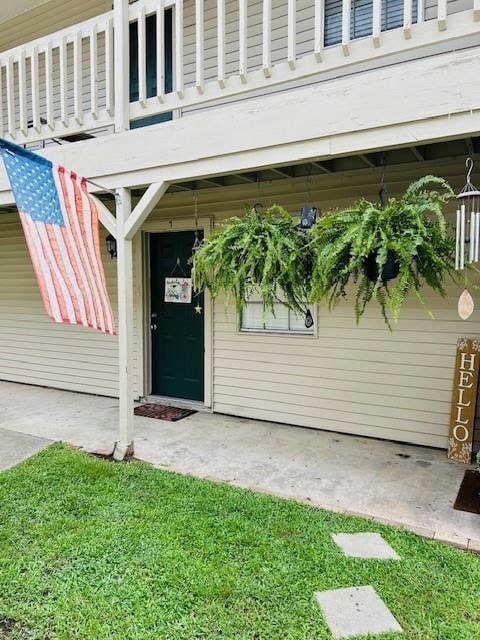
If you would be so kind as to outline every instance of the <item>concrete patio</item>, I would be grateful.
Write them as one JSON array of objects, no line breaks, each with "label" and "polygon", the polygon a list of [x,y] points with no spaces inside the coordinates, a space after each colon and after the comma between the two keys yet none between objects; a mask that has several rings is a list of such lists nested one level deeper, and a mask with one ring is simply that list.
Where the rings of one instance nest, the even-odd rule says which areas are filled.
[{"label": "concrete patio", "polygon": [[[206,413],[199,413],[175,423],[139,417],[135,418],[135,457],[164,468],[201,477],[227,481],[254,490],[296,499],[338,511],[371,517],[378,521],[401,525],[427,537],[432,537],[480,552],[480,516],[454,511],[452,507],[466,466],[447,460],[444,451],[308,429]],[[43,440],[64,441],[92,450],[111,450],[116,437],[117,400],[4,382],[0,382],[0,427],[3,431],[1,448],[6,451],[7,438],[10,451],[15,433],[32,435]]]}]

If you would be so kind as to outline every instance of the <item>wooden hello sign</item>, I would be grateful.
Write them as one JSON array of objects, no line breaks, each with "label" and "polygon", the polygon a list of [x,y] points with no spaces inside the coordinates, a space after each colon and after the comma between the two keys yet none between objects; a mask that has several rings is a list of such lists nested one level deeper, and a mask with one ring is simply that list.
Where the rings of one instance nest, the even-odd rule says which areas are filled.
[{"label": "wooden hello sign", "polygon": [[466,463],[471,463],[473,437],[475,422],[475,414],[480,364],[480,339],[472,339],[460,338],[457,343],[456,359],[451,410],[448,449],[448,457]]}]

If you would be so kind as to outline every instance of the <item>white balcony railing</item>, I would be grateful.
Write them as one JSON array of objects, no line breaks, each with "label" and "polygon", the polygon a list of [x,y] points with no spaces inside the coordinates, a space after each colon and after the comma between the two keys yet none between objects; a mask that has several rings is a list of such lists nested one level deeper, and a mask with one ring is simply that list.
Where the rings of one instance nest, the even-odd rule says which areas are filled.
[{"label": "white balcony railing", "polygon": [[[238,94],[268,90],[350,65],[410,51],[413,58],[417,49],[479,34],[480,0],[472,0],[468,9],[449,15],[449,8],[458,6],[458,1],[434,0],[424,6],[422,1],[399,0],[393,13],[384,0],[361,3],[362,11],[347,0],[288,0],[138,0],[119,13],[120,8],[0,54],[0,135],[20,143],[53,138],[115,124],[121,130],[129,124],[159,121],[209,102],[233,99]],[[127,24],[122,37],[114,33],[114,25]],[[124,123],[120,122],[119,100],[124,104],[123,115]]]}]

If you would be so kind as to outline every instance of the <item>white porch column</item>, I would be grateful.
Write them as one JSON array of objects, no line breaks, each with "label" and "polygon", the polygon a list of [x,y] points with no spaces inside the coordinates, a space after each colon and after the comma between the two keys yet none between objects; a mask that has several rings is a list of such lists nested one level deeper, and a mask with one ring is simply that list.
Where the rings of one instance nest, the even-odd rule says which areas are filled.
[{"label": "white porch column", "polygon": [[131,212],[131,194],[129,189],[122,188],[118,190],[116,207],[117,233],[117,264],[118,296],[118,336],[119,358],[119,439],[116,443],[113,456],[117,460],[121,460],[128,454],[133,453],[133,421],[134,417],[133,382],[133,303],[133,240],[125,238],[125,224]]},{"label": "white porch column", "polygon": [[114,83],[115,81],[114,93],[115,99],[114,110],[115,132],[121,132],[129,129],[129,98],[130,94],[129,79],[129,0],[114,0]]}]

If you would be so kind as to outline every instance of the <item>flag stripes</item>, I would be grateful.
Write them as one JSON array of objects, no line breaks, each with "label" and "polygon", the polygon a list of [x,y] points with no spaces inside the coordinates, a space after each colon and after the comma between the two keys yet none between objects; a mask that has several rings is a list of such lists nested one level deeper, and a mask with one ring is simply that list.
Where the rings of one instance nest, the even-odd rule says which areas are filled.
[{"label": "flag stripes", "polygon": [[107,291],[106,280],[100,253],[98,211],[94,197],[88,193],[85,179],[59,165],[54,165],[48,160],[0,139],[0,147],[17,205],[33,265],[46,311],[55,322],[81,325],[94,328],[114,335],[115,329],[113,314]]}]

